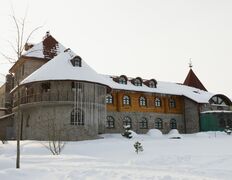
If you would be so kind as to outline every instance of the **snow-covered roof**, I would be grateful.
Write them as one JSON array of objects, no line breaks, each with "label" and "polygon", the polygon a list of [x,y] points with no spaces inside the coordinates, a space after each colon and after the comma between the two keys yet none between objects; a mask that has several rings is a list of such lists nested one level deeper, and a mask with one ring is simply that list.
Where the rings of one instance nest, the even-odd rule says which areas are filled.
[{"label": "snow-covered roof", "polygon": [[86,62],[82,60],[82,67],[74,67],[70,60],[77,55],[70,50],[66,52],[62,52],[54,58],[45,64],[26,78],[21,82],[21,85],[34,82],[53,80],[74,80],[92,82],[107,85],[113,89],[133,91],[144,92],[165,94],[176,95],[184,96],[198,103],[208,103],[210,98],[216,94],[205,91],[192,87],[180,84],[170,82],[166,82],[158,81],[156,88],[151,88],[144,84],[141,86],[135,86],[130,80],[125,84],[119,84],[112,79],[115,77],[108,75],[103,75],[99,74],[89,66]]},{"label": "snow-covered roof", "polygon": [[102,75],[105,76],[107,79],[108,86],[112,88],[113,89],[123,90],[134,91],[144,92],[155,93],[167,94],[174,95],[182,95],[193,100],[194,101],[200,103],[208,103],[210,98],[215,95],[215,94],[205,91],[192,87],[180,84],[170,82],[166,82],[158,81],[157,83],[157,87],[155,88],[151,88],[147,86],[144,84],[141,85],[143,86],[136,86],[129,81],[128,80],[127,84],[120,84],[114,81],[113,78],[115,77],[107,75]]},{"label": "snow-covered roof", "polygon": [[105,85],[106,83],[106,78],[103,76],[99,74],[88,65],[85,61],[81,60],[81,67],[75,66],[73,66],[70,60],[77,56],[77,55],[70,50],[69,50],[65,52],[62,52],[54,58],[46,63],[30,75],[21,82],[20,85],[29,83],[34,82],[53,80],[74,80],[92,82],[101,84]]},{"label": "snow-covered roof", "polygon": [[232,113],[232,111],[222,110],[212,110],[210,111],[206,111],[200,113],[202,114],[215,113]]}]

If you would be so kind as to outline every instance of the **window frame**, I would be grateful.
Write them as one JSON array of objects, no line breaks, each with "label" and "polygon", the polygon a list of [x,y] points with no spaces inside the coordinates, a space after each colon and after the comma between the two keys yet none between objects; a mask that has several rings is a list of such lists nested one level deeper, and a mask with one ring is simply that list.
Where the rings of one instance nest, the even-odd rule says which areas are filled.
[{"label": "window frame", "polygon": [[84,126],[85,124],[84,114],[83,110],[82,110],[78,108],[79,109],[74,108],[71,112],[70,123],[70,125],[80,126]]},{"label": "window frame", "polygon": [[155,121],[155,128],[157,129],[161,129],[159,130],[163,129],[163,120],[161,118],[157,118]]},{"label": "window frame", "polygon": [[122,99],[123,100],[122,104],[123,102],[123,105],[125,105],[129,106],[131,103],[130,96],[126,95],[124,95]]},{"label": "window frame", "polygon": [[106,104],[113,104],[113,95],[111,94],[107,94],[106,97]]},{"label": "window frame", "polygon": [[137,79],[134,79],[134,85],[137,86],[142,86],[142,82],[139,78],[135,78]]},{"label": "window frame", "polygon": [[82,67],[82,60],[80,56],[76,56],[70,60],[74,68],[75,67]]},{"label": "window frame", "polygon": [[148,122],[147,118],[144,117],[140,119],[139,124],[139,128],[142,129],[148,129]]},{"label": "window frame", "polygon": [[169,107],[172,108],[176,108],[176,103],[175,99],[171,98],[169,100]]},{"label": "window frame", "polygon": [[147,106],[147,101],[146,97],[142,96],[139,98],[139,104],[142,108],[143,107]]},{"label": "window frame", "polygon": [[156,108],[157,107],[162,107],[162,102],[161,98],[157,97],[156,96],[154,103]]},{"label": "window frame", "polygon": [[177,129],[177,123],[176,119],[172,118],[170,121],[170,129]]},{"label": "window frame", "polygon": [[127,79],[125,77],[121,76],[120,76],[118,80],[118,83],[121,84],[125,84],[126,86],[127,82]]},{"label": "window frame", "polygon": [[128,126],[129,124],[131,130],[132,128],[132,120],[129,116],[125,116],[123,119],[123,126]]},{"label": "window frame", "polygon": [[111,129],[115,128],[115,119],[111,116],[107,116],[106,119],[106,128]]}]

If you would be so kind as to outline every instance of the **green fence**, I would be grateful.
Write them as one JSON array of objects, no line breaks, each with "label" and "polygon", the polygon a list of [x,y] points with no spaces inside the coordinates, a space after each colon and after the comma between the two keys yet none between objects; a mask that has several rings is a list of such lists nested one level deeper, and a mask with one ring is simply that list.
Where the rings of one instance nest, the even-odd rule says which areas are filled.
[{"label": "green fence", "polygon": [[200,131],[222,131],[224,130],[226,126],[232,127],[232,113],[216,112],[212,112],[214,113],[201,113],[200,118]]}]

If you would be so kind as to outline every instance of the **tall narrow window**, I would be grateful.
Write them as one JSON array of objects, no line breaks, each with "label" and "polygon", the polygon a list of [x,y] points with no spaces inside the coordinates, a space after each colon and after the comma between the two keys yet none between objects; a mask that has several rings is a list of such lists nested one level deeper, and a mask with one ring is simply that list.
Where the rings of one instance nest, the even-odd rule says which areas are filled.
[{"label": "tall narrow window", "polygon": [[177,123],[175,119],[171,119],[170,122],[170,128],[173,129],[177,129]]},{"label": "tall narrow window", "polygon": [[124,116],[123,122],[123,126],[130,126],[128,127],[132,128],[132,121],[130,117],[126,116],[125,118]]},{"label": "tall narrow window", "polygon": [[148,127],[148,120],[146,118],[142,118],[139,122],[139,125],[140,129],[147,129]]},{"label": "tall narrow window", "polygon": [[113,117],[111,116],[107,116],[107,120],[106,125],[107,128],[114,128],[115,126],[115,121]]},{"label": "tall narrow window", "polygon": [[155,98],[155,107],[161,107],[162,105],[161,99],[159,98]]},{"label": "tall narrow window", "polygon": [[123,95],[123,105],[130,105],[130,97],[125,95],[124,97]]},{"label": "tall narrow window", "polygon": [[73,109],[71,113],[71,125],[84,125],[84,112],[80,109]]},{"label": "tall narrow window", "polygon": [[106,104],[113,104],[113,96],[110,94],[106,96]]},{"label": "tall narrow window", "polygon": [[146,106],[147,105],[146,98],[144,97],[140,97],[139,100],[139,105],[142,106]]},{"label": "tall narrow window", "polygon": [[176,108],[176,101],[174,99],[170,99],[169,102],[169,107],[172,108]]},{"label": "tall narrow window", "polygon": [[155,122],[155,128],[158,129],[163,129],[163,123],[162,119],[158,118],[157,118]]}]

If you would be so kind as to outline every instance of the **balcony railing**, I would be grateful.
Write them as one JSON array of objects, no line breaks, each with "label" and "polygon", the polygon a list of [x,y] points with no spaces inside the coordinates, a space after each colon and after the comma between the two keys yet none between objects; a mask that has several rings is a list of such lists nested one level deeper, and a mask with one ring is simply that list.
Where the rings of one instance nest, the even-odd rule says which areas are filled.
[{"label": "balcony railing", "polygon": [[[20,104],[24,104],[38,102],[43,102],[48,101],[46,102],[53,101],[74,101],[74,93],[72,92],[53,93],[49,92],[44,92],[40,94],[36,94],[20,97]],[[18,98],[15,98],[13,101],[13,107],[17,106],[18,104]]]}]

